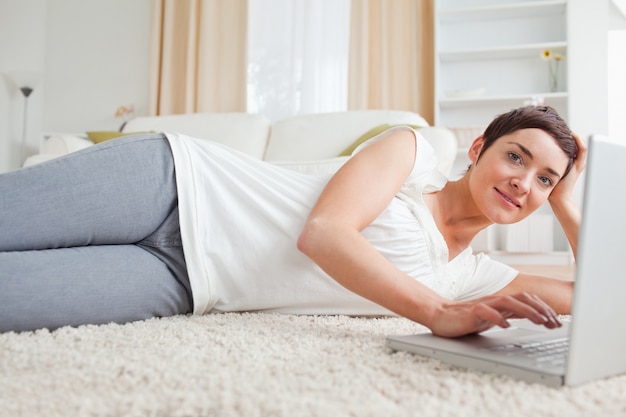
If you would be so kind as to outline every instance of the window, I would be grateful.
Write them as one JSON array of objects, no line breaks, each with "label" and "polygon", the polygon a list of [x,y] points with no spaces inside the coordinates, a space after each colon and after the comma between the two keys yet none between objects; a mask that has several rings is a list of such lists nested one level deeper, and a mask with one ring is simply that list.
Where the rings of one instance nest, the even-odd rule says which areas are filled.
[{"label": "window", "polygon": [[347,111],[350,0],[249,0],[248,25],[247,112],[264,114],[273,121],[299,114],[339,111]]}]

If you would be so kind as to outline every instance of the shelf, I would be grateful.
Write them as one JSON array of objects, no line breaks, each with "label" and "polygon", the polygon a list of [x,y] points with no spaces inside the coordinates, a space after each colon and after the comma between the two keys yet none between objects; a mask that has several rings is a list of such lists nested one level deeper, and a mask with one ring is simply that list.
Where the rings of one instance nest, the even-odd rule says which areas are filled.
[{"label": "shelf", "polygon": [[510,102],[520,104],[527,100],[531,100],[536,97],[541,97],[547,100],[565,100],[568,96],[567,92],[559,92],[553,93],[543,92],[545,93],[526,94],[499,96],[464,97],[460,98],[443,98],[438,100],[439,108],[445,108],[462,107],[472,105],[477,105],[504,104]]},{"label": "shelf", "polygon": [[469,19],[479,20],[494,19],[519,18],[541,14],[546,14],[565,13],[566,4],[566,0],[551,0],[548,1],[518,2],[514,3],[485,6],[453,8],[443,9],[438,12],[439,21],[443,23],[452,23],[460,21],[466,21]]},{"label": "shelf", "polygon": [[551,42],[516,45],[505,47],[481,48],[471,49],[442,51],[437,54],[442,62],[449,62],[469,60],[500,59],[508,59],[532,57],[539,57],[543,50],[549,49],[555,52],[564,53],[567,48],[567,42]]}]

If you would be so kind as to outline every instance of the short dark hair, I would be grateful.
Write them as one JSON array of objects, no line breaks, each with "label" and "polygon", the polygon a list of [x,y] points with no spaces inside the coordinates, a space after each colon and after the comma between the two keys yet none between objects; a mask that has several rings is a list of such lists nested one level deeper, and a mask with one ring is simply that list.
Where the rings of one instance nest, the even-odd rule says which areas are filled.
[{"label": "short dark hair", "polygon": [[500,115],[495,118],[488,126],[484,132],[484,144],[481,151],[481,154],[487,149],[497,140],[503,136],[522,129],[535,128],[543,130],[553,138],[569,159],[567,167],[563,175],[563,178],[570,171],[577,153],[578,149],[572,133],[566,123],[559,115],[555,109],[549,106],[524,106]]}]

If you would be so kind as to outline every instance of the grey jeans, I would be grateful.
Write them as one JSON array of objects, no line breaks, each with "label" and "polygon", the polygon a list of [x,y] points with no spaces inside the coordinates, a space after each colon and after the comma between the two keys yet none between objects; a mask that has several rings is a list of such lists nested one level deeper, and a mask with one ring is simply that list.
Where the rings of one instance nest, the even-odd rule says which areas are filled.
[{"label": "grey jeans", "polygon": [[119,323],[191,312],[193,308],[191,292],[182,247],[178,215],[178,205],[173,158],[166,138],[159,134],[142,134],[112,140],[45,163],[0,175],[0,331],[21,331],[45,328],[53,329],[67,325]]}]

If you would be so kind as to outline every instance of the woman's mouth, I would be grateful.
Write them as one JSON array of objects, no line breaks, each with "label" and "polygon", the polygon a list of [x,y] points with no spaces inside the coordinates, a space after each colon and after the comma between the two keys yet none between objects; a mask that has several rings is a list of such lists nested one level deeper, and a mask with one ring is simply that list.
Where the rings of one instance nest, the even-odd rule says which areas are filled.
[{"label": "woman's mouth", "polygon": [[521,208],[521,204],[515,199],[509,195],[503,192],[496,188],[494,188],[503,201],[509,205],[517,208]]}]

